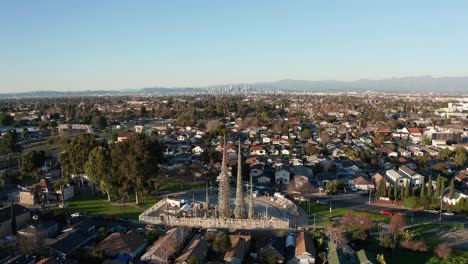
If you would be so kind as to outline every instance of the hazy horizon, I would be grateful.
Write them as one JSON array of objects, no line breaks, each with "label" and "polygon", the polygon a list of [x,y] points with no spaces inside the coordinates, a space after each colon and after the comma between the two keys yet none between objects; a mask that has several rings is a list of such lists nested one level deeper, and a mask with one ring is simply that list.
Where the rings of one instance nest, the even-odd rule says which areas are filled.
[{"label": "hazy horizon", "polygon": [[0,44],[0,93],[39,91],[69,91],[137,89],[147,87],[198,87],[228,84],[270,82],[286,79],[320,81],[324,80],[353,81],[363,79],[377,80],[413,76],[431,76],[435,77],[468,76],[466,61],[468,57],[468,37],[466,33],[468,2],[410,1],[399,0],[388,2],[366,0],[356,1],[243,1],[229,2],[199,1],[54,1],[50,0],[25,2],[7,0],[0,3],[0,26],[3,40]]}]

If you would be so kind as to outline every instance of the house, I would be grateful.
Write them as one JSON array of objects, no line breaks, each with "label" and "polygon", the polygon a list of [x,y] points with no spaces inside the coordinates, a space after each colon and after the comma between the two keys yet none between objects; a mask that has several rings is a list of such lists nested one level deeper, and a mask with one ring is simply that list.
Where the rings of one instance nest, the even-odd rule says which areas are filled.
[{"label": "house", "polygon": [[247,255],[249,251],[250,247],[251,240],[251,236],[247,235],[229,235],[229,238],[231,242],[231,248],[226,252],[224,256],[224,260],[226,263],[239,264],[244,263],[244,259]]},{"label": "house", "polygon": [[138,133],[143,133],[144,131],[144,126],[142,125],[135,125],[134,128],[135,132]]},{"label": "house", "polygon": [[52,238],[56,237],[59,233],[59,226],[57,222],[52,220],[46,220],[44,221],[40,220],[36,220],[36,221],[17,232],[27,236],[33,236],[37,234],[37,233],[41,233],[43,234],[45,238]]},{"label": "house", "polygon": [[257,183],[262,184],[267,184],[271,182],[271,178],[269,176],[263,175],[257,178]]},{"label": "house", "polygon": [[126,233],[115,232],[110,235],[102,241],[96,246],[96,249],[102,252],[109,257],[128,256],[132,259],[134,258],[144,250],[146,246],[146,240],[144,235],[140,233],[135,230],[131,230]]},{"label": "house", "polygon": [[133,133],[119,133],[117,136],[117,142],[121,142],[133,136]]},{"label": "house", "polygon": [[191,257],[195,257],[198,259],[199,263],[206,263],[207,257],[208,244],[206,240],[200,234],[196,234],[193,238],[189,243],[184,249],[181,254],[177,258],[174,263],[177,264],[186,264],[189,258]]},{"label": "house", "polygon": [[342,249],[338,247],[334,241],[330,239],[328,243],[328,256],[327,256],[329,264],[335,264],[348,263],[348,262],[344,254]]},{"label": "house", "polygon": [[184,141],[188,139],[189,139],[189,135],[187,134],[181,134],[177,136],[177,140],[180,141]]},{"label": "house", "polygon": [[386,172],[387,179],[393,184],[397,182],[398,186],[405,186],[405,185],[410,183],[410,179],[406,177],[403,176],[403,175],[392,169],[388,170]]},{"label": "house", "polygon": [[267,144],[271,142],[271,138],[267,137],[264,137],[263,136],[262,141],[263,144]]},{"label": "house", "polygon": [[263,174],[264,170],[264,164],[260,163],[256,163],[258,164],[251,165],[250,168],[249,176],[252,177],[257,177]]},{"label": "house", "polygon": [[348,184],[353,187],[354,187],[358,190],[362,190],[366,191],[370,189],[373,189],[374,187],[370,180],[366,177],[361,175],[355,175],[350,178]]},{"label": "house", "polygon": [[79,248],[92,240],[96,237],[95,226],[93,223],[84,221],[77,224],[68,229],[64,234],[58,237],[58,241],[51,245],[49,249],[50,251],[50,255],[61,259],[65,259]]},{"label": "house", "polygon": [[309,234],[310,233],[306,232],[302,231],[303,232],[298,233],[296,238],[296,242],[295,255],[296,263],[304,264],[308,264],[315,263],[315,259],[317,256],[317,251],[315,247],[314,242],[312,238]]},{"label": "house", "polygon": [[13,210],[16,220],[16,225],[18,229],[23,227],[29,222],[31,218],[30,213],[28,209],[20,205],[16,204],[12,204],[12,205],[4,207],[0,209],[0,238],[7,236],[12,234],[11,223],[12,218],[11,214]]},{"label": "house", "polygon": [[288,184],[290,180],[291,173],[287,167],[285,166],[280,166],[279,168],[278,166],[275,172],[275,182],[278,184]]},{"label": "house", "polygon": [[378,173],[375,173],[372,177],[372,182],[377,185],[378,185],[381,180],[384,180],[384,176],[377,172]]},{"label": "house", "polygon": [[418,187],[424,183],[424,176],[420,175],[421,174],[416,173],[405,165],[403,165],[399,167],[399,173],[405,176],[410,179],[411,186]]},{"label": "house", "polygon": [[280,145],[284,140],[280,138],[276,138],[272,139],[272,141],[273,145]]},{"label": "house", "polygon": [[53,192],[53,188],[52,185],[48,179],[42,178],[42,180],[41,178],[37,184],[38,187],[40,192],[46,193]]},{"label": "house", "polygon": [[251,157],[246,159],[246,163],[251,165],[254,164],[259,163],[259,161],[257,157]]},{"label": "house", "polygon": [[201,146],[197,146],[192,149],[192,153],[196,155],[200,155],[204,152],[203,148],[199,147]]},{"label": "house", "polygon": [[398,148],[397,151],[400,156],[405,157],[411,157],[411,153],[408,151],[402,148]]},{"label": "house", "polygon": [[163,264],[168,263],[168,259],[182,248],[189,234],[187,230],[180,227],[176,227],[168,231],[167,231],[165,235],[161,237],[155,242],[149,248],[141,257],[140,260],[144,261],[151,264]]},{"label": "house", "polygon": [[422,140],[422,132],[420,128],[407,128],[407,129],[409,133],[409,139],[415,143],[421,142]]},{"label": "house", "polygon": [[468,188],[468,170],[464,171],[466,172],[462,172],[457,175],[454,177],[456,181],[461,182],[463,187],[466,188]]},{"label": "house", "polygon": [[363,249],[360,250],[356,252],[357,258],[357,263],[362,264],[372,264],[375,263],[370,260],[374,259],[370,254]]},{"label": "house", "polygon": [[258,250],[258,258],[260,261],[260,263],[264,263],[268,257],[272,256],[276,259],[276,263],[285,263],[285,252],[286,254],[285,238],[280,236],[273,236],[271,239],[268,244]]},{"label": "house", "polygon": [[454,192],[454,196],[451,200],[449,197],[449,188],[446,188],[443,199],[444,203],[451,204],[449,205],[454,205],[458,203],[462,198],[468,199],[468,195],[465,194],[460,191],[455,189]]},{"label": "house", "polygon": [[251,146],[250,150],[250,154],[253,155],[265,155],[266,153],[265,147],[263,146],[257,145],[253,145],[255,146]]},{"label": "house", "polygon": [[290,155],[290,150],[286,149],[282,149],[281,152],[282,155]]},{"label": "house", "polygon": [[409,146],[408,149],[412,154],[412,156],[423,156],[424,154],[423,150],[422,152],[419,146],[417,145],[413,145],[415,146]]}]

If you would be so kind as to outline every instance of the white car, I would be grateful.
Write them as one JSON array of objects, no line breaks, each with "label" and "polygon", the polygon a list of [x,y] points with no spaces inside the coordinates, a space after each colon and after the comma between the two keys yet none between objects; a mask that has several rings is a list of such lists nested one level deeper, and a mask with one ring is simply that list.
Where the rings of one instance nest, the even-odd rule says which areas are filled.
[{"label": "white car", "polygon": [[435,214],[439,212],[440,211],[438,211],[434,209],[427,209],[423,211],[425,212]]},{"label": "white car", "polygon": [[317,200],[316,203],[322,205],[326,205],[327,203],[326,202],[321,200]]},{"label": "white car", "polygon": [[76,213],[71,214],[71,217],[75,218],[80,216],[80,213],[78,212],[74,212]]},{"label": "white car", "polygon": [[454,214],[454,213],[450,211],[446,211],[446,212],[441,213],[446,216],[453,216]]}]

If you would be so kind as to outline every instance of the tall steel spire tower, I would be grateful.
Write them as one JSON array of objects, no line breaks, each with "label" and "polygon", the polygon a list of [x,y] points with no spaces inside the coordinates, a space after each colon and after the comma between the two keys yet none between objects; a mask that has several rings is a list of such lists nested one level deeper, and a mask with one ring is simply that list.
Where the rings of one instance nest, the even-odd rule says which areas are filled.
[{"label": "tall steel spire tower", "polygon": [[220,178],[219,187],[219,195],[218,199],[219,207],[219,217],[227,218],[231,218],[230,197],[231,197],[230,192],[230,181],[228,173],[227,160],[227,147],[226,138],[224,137],[223,153],[222,162],[221,172],[219,178]]},{"label": "tall steel spire tower", "polygon": [[253,178],[254,177],[250,176],[250,191],[248,201],[248,217],[249,219],[253,219],[254,217],[254,211],[253,194]]},{"label": "tall steel spire tower", "polygon": [[210,207],[209,206],[209,188],[207,183],[206,185],[206,195],[205,200],[206,208]]},{"label": "tall steel spire tower", "polygon": [[235,217],[236,218],[240,219],[245,217],[244,202],[244,198],[242,182],[242,173],[241,152],[241,145],[240,140],[239,138],[238,157],[237,180],[236,195],[235,205],[235,209],[234,213]]}]

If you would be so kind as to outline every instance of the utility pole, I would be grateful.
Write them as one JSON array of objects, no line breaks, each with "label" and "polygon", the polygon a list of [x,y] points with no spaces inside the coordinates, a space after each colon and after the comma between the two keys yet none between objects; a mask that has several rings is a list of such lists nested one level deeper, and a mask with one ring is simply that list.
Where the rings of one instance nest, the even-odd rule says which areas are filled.
[{"label": "utility pole", "polygon": [[372,188],[369,188],[369,198],[368,203],[370,206],[371,202],[371,198]]}]

